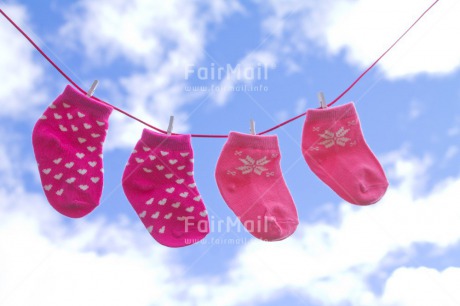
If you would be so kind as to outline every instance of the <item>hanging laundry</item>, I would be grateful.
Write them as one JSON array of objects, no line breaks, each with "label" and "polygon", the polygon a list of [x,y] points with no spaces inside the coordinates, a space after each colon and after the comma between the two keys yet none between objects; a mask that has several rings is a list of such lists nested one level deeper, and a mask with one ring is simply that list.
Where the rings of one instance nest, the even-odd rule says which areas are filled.
[{"label": "hanging laundry", "polygon": [[236,215],[249,232],[254,236],[262,240],[273,241],[285,239],[294,233],[299,222],[296,207],[284,180],[280,166],[281,157],[278,145],[277,135],[264,136],[250,135],[231,132],[218,160],[215,174],[218,187],[222,196],[229,207]]},{"label": "hanging laundry", "polygon": [[161,244],[170,247],[183,247],[197,242],[204,238],[209,232],[209,222],[206,209],[194,179],[194,159],[190,135],[166,135],[155,133],[145,128],[142,136],[136,145],[125,169],[122,180],[123,189],[127,198],[152,237]]},{"label": "hanging laundry", "polygon": [[383,168],[365,141],[360,125],[359,119],[353,103],[349,103],[341,106],[329,108],[308,110],[302,136],[302,153],[311,170],[326,184],[347,202],[359,205],[367,205],[375,203],[380,200],[387,190],[388,184]]},{"label": "hanging laundry", "polygon": [[74,218],[82,217],[88,214],[99,205],[103,186],[103,166],[102,151],[108,127],[108,119],[112,111],[111,107],[100,103],[78,92],[72,86],[67,86],[64,91],[46,110],[37,122],[32,133],[33,148],[38,166],[43,189],[49,202],[57,211],[66,216]]}]

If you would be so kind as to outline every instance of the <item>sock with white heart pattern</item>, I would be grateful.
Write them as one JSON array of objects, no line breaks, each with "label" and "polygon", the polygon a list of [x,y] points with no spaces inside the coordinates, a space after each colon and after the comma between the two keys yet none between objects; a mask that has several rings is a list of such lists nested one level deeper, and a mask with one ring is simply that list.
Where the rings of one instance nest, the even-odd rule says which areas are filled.
[{"label": "sock with white heart pattern", "polygon": [[80,93],[71,86],[67,86],[64,91],[46,110],[35,125],[32,135],[33,148],[38,167],[43,188],[48,201],[57,211],[66,216],[76,218],[85,216],[98,206],[102,192],[103,184],[103,171],[102,150],[108,127],[108,119],[113,109],[110,107]]},{"label": "sock with white heart pattern", "polygon": [[193,177],[193,152],[190,140],[190,135],[166,135],[155,133],[149,130],[145,129],[133,152],[130,157],[123,175],[122,183],[125,194],[134,209],[153,238],[161,244],[170,247],[183,247],[197,242],[204,238],[209,232],[209,222],[206,210]]}]

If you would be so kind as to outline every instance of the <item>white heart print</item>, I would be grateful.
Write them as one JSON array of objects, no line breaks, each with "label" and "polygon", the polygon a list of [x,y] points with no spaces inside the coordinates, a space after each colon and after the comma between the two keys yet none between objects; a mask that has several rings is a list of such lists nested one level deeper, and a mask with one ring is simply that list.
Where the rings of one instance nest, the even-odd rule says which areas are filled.
[{"label": "white heart print", "polygon": [[165,205],[167,200],[168,199],[164,198],[157,203],[160,205]]},{"label": "white heart print", "polygon": [[91,161],[87,163],[92,167],[95,167],[97,163],[96,161]]},{"label": "white heart print", "polygon": [[70,163],[66,163],[65,166],[65,167],[69,169],[73,167],[74,166],[74,162],[68,162]]},{"label": "white heart print", "polygon": [[166,192],[171,193],[173,193],[175,189],[174,187],[169,187],[171,188],[167,188],[166,191]]}]

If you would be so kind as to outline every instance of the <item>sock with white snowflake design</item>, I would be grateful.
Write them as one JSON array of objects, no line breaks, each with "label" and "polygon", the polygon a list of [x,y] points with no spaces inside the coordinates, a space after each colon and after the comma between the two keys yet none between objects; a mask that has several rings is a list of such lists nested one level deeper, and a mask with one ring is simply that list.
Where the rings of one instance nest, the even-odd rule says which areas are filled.
[{"label": "sock with white snowflake design", "polygon": [[215,176],[220,192],[228,206],[230,207],[250,233],[257,238],[269,241],[281,240],[290,236],[295,230],[298,224],[298,218],[295,205],[283,178],[282,172],[280,168],[280,155],[277,136],[257,136],[231,132],[219,158],[216,168]]},{"label": "sock with white snowflake design", "polygon": [[359,205],[367,205],[375,203],[380,200],[387,190],[388,184],[385,174],[379,162],[368,146],[364,139],[359,120],[354,104],[351,102],[342,106],[320,109],[308,110],[302,136],[302,152],[305,159],[310,168],[318,177],[341,197],[348,202]]}]

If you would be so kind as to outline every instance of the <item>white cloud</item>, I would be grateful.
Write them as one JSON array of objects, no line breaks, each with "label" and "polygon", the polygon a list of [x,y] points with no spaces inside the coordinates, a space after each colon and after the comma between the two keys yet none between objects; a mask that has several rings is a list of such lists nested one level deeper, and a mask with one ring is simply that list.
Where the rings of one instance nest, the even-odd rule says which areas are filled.
[{"label": "white cloud", "polygon": [[[413,0],[401,2],[396,0],[384,1],[361,0],[355,1],[342,0],[338,1],[304,2],[271,0],[264,10],[268,12],[263,24],[265,31],[273,36],[275,43],[268,44],[269,49],[275,46],[278,54],[285,54],[288,58],[294,54],[304,54],[309,51],[311,42],[326,49],[330,54],[337,55],[344,51],[349,62],[362,68],[367,67],[387,49],[433,1],[429,0]],[[460,22],[457,17],[460,12],[460,4],[454,0],[440,1],[380,63],[378,67],[386,77],[391,79],[411,77],[420,74],[442,75],[456,71],[460,66],[460,45],[453,35],[460,30]]]},{"label": "white cloud", "polygon": [[0,271],[0,301],[2,305],[126,305],[130,304],[141,305],[179,305],[174,300],[173,287],[170,281],[175,267],[167,250],[154,244],[140,228],[123,220],[87,222],[83,221],[71,226],[65,225],[44,199],[42,195],[25,193],[21,190],[7,191],[1,189],[0,194],[0,252],[1,256]]},{"label": "white cloud", "polygon": [[234,87],[240,84],[263,84],[269,77],[270,71],[276,67],[277,62],[277,58],[273,52],[267,51],[258,51],[250,52],[235,65],[226,75],[219,85],[220,90],[213,92],[213,98],[217,105],[223,105],[227,103],[233,92],[235,92]]},{"label": "white cloud", "polygon": [[[10,117],[19,120],[28,120],[32,117],[38,115],[38,111],[37,107],[44,103],[49,103],[46,92],[43,87],[45,78],[43,68],[37,61],[35,57],[35,50],[9,22],[2,16],[0,19],[0,45],[7,46],[0,49],[0,78],[2,81],[0,88],[0,99],[1,103],[0,114],[1,117]],[[28,12],[24,6],[13,4],[3,4],[2,8],[17,24],[30,32],[31,26],[29,22]]]},{"label": "white cloud", "polygon": [[[171,250],[156,244],[138,222],[134,223],[123,216],[111,220],[101,219],[66,223],[46,202],[43,196],[26,191],[19,181],[13,188],[1,184],[0,191],[0,242],[0,297],[1,305],[98,305],[103,304],[124,305],[132,303],[139,305],[231,305],[254,304],[275,299],[279,295],[288,293],[301,301],[305,299],[318,301],[320,305],[339,305],[346,302],[355,305],[414,305],[409,303],[412,294],[401,294],[395,289],[401,278],[399,272],[382,279],[388,283],[381,297],[367,281],[368,277],[384,270],[391,271],[417,255],[413,247],[422,243],[433,247],[439,256],[460,243],[460,232],[452,230],[460,221],[460,209],[457,203],[460,178],[447,178],[429,191],[417,193],[419,180],[427,174],[423,172],[430,165],[429,158],[423,160],[398,156],[394,153],[383,159],[388,165],[390,178],[398,183],[392,186],[380,203],[367,207],[359,207],[344,203],[329,211],[335,223],[321,221],[301,224],[293,237],[284,241],[273,243],[252,240],[240,248],[231,262],[226,264],[229,268],[210,278],[183,274],[187,267],[187,260],[181,261]],[[452,289],[457,272],[451,276],[442,276],[443,281],[426,294],[437,296]],[[421,281],[417,274],[409,274],[403,278],[405,283]],[[7,155],[11,162],[22,157]]]},{"label": "white cloud", "polygon": [[[331,10],[330,21],[325,34],[327,47],[335,54],[342,49],[346,49],[348,60],[352,63],[364,67],[373,62],[433,1],[429,0],[420,1],[414,0],[401,2],[395,0],[382,2],[361,0],[356,2],[349,2],[342,7],[338,6]],[[460,68],[460,60],[458,56],[460,49],[460,44],[456,42],[452,35],[460,30],[460,23],[457,17],[460,12],[459,1],[451,0],[440,1],[382,61],[379,67],[388,78],[401,78],[408,77],[418,74],[432,74],[436,75],[450,73]]]},{"label": "white cloud", "polygon": [[438,271],[434,269],[424,268],[409,268],[403,267],[394,271],[387,281],[385,287],[382,300],[382,305],[406,305],[429,306],[435,305],[452,306],[460,305],[460,292],[457,285],[460,284],[460,268],[448,268],[442,271]]},{"label": "white cloud", "polygon": [[[428,193],[423,195],[415,192],[418,179],[426,174],[420,173],[420,169],[426,168],[429,163],[414,158],[404,159],[400,157],[399,164],[393,165],[392,177],[402,181],[396,186],[392,186],[379,204],[368,207],[356,207],[344,202],[338,206],[336,214],[340,221],[336,224],[329,224],[321,222],[300,225],[295,237],[274,244],[252,241],[241,250],[233,262],[232,269],[218,286],[208,288],[207,303],[199,305],[233,305],[241,303],[255,303],[261,299],[271,299],[288,290],[298,297],[301,302],[303,298],[315,299],[322,305],[340,305],[347,302],[353,305],[416,305],[406,302],[403,298],[394,304],[385,304],[367,281],[368,277],[379,272],[383,269],[391,269],[400,264],[408,261],[415,256],[413,247],[418,244],[429,244],[441,254],[460,242],[460,232],[451,230],[460,222],[460,209],[457,204],[458,191],[460,187],[460,178],[445,180]],[[442,285],[433,289],[435,295],[441,294],[444,289]],[[232,292],[232,299],[225,293]],[[449,283],[448,288],[456,283]]]},{"label": "white cloud", "polygon": [[[183,106],[194,101],[202,102],[198,98],[206,99],[203,92],[192,95],[185,90],[187,83],[185,75],[190,66],[197,65],[204,59],[210,24],[218,24],[231,14],[242,11],[242,7],[235,1],[215,1],[211,3],[204,1],[154,1],[134,0],[100,1],[80,0],[67,16],[67,22],[60,28],[60,38],[68,42],[67,46],[78,50],[83,49],[89,62],[95,65],[107,65],[121,59],[129,62],[134,69],[111,76],[104,83],[110,83],[110,87],[116,86],[120,87],[109,97],[110,101],[159,128],[165,129],[170,115],[176,116],[175,132],[185,132],[188,128],[188,115],[182,110]],[[143,126],[123,116],[113,116],[112,132],[108,142],[112,147],[121,146],[131,146],[138,139],[132,135],[139,135]]]}]

